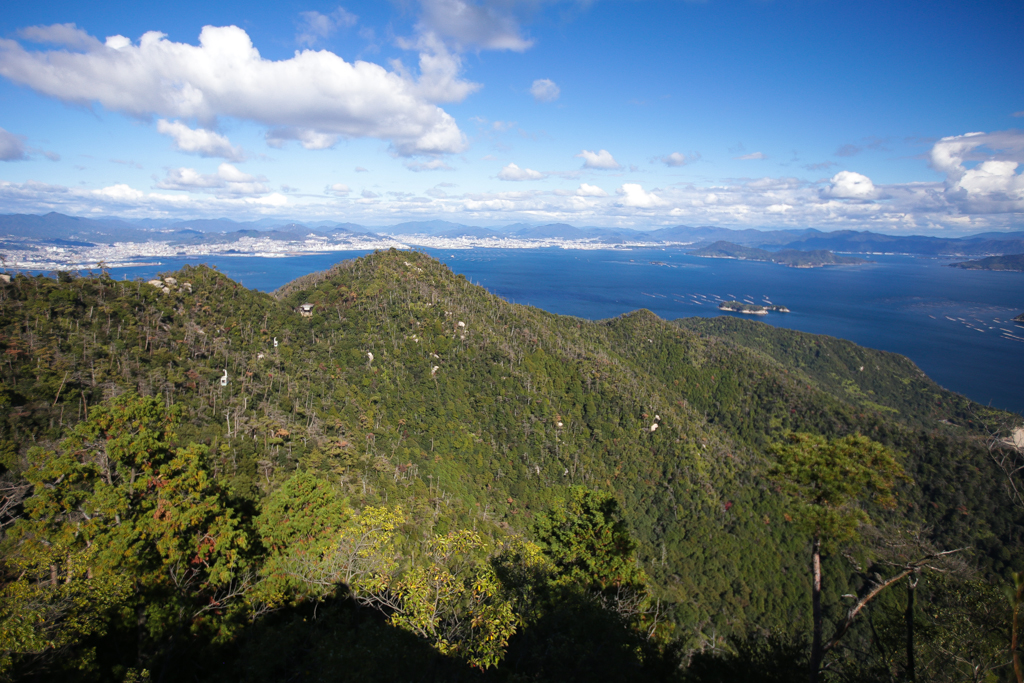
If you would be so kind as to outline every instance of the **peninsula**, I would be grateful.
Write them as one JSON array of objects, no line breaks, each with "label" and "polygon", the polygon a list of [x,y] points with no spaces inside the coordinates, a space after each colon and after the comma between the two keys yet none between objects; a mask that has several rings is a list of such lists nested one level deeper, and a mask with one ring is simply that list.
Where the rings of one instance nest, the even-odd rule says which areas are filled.
[{"label": "peninsula", "polygon": [[1008,254],[999,256],[993,256],[981,259],[948,264],[950,267],[973,270],[1008,271],[1024,272],[1024,254]]},{"label": "peninsula", "polygon": [[854,257],[838,256],[828,250],[820,250],[804,251],[796,249],[784,249],[774,252],[754,247],[748,247],[725,241],[717,241],[705,247],[699,248],[690,253],[695,256],[709,258],[721,258],[769,262],[796,268],[810,268],[831,265],[856,265],[868,263],[868,260]]}]

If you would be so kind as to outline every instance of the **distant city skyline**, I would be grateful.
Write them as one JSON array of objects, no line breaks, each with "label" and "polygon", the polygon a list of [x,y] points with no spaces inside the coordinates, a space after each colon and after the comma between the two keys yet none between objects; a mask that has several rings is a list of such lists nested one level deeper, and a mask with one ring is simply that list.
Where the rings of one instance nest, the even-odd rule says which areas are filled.
[{"label": "distant city skyline", "polygon": [[326,220],[371,226],[436,219],[486,227],[523,222],[651,229],[679,224],[768,229],[809,228],[950,236],[1024,228],[1024,60],[1020,51],[1024,6],[1020,2],[838,3],[810,0],[710,0],[703,2],[396,0],[390,3],[178,3],[173,6],[108,2],[11,5],[0,17],[0,213],[63,213],[82,216]]}]

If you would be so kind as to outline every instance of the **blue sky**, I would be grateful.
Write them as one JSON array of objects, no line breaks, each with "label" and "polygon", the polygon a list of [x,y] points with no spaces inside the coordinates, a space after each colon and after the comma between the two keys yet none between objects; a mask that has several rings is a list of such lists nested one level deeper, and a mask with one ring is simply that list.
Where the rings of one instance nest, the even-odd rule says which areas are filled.
[{"label": "blue sky", "polygon": [[1024,229],[1024,4],[1017,2],[863,2],[712,0],[702,2],[399,0],[373,3],[80,3],[12,4],[0,16],[0,211],[136,217],[227,217],[244,220],[268,216],[378,224],[437,218],[478,225],[555,222],[646,228],[678,224],[768,228],[806,227],[952,235],[989,230]]}]

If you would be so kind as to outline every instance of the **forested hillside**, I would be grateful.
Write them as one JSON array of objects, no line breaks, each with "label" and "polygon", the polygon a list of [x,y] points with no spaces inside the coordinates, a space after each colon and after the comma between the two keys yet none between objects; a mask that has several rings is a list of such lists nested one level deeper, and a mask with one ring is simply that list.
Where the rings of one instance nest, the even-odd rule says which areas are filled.
[{"label": "forested hillside", "polygon": [[[0,675],[19,680],[550,680],[804,680],[813,632],[811,558],[822,525],[808,532],[813,510],[855,521],[821,545],[824,637],[843,636],[827,653],[822,680],[909,680],[963,680],[1010,680],[1011,607],[1002,592],[1024,566],[1024,507],[1007,475],[1019,454],[1000,439],[1021,417],[985,408],[940,388],[905,358],[845,342],[729,318],[665,321],[644,310],[597,323],[507,303],[418,252],[379,253],[301,278],[271,295],[246,289],[204,265],[166,274],[161,283],[115,281],[107,273],[15,278],[0,285],[3,600],[0,604]],[[891,496],[856,496],[839,507],[791,491],[785,443],[876,445],[899,463]],[[910,566],[908,577],[878,592],[843,630],[843,620],[859,598]]]}]

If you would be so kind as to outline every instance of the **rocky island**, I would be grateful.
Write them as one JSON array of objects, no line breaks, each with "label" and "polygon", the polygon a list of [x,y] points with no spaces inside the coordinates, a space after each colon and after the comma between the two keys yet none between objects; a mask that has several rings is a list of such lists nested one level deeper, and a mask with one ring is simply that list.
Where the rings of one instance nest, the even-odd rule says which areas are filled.
[{"label": "rocky island", "polygon": [[1024,254],[1004,254],[1006,255],[993,256],[981,259],[948,264],[951,267],[963,269],[978,270],[1001,271],[1009,271],[1024,272]]},{"label": "rocky island", "polygon": [[794,249],[785,249],[774,252],[752,247],[747,247],[725,241],[718,241],[706,246],[694,250],[691,255],[708,258],[723,258],[770,262],[791,267],[802,268],[822,267],[828,265],[856,265],[868,263],[871,261],[855,257],[838,256],[828,250],[817,250],[805,251]]},{"label": "rocky island", "polygon": [[746,314],[759,315],[765,315],[770,311],[787,313],[791,310],[784,306],[774,305],[763,306],[736,301],[721,302],[718,307],[721,310]]}]

